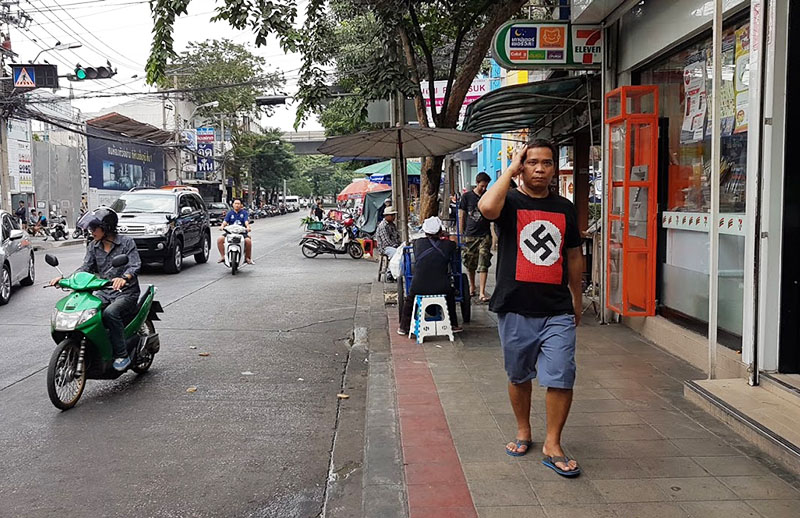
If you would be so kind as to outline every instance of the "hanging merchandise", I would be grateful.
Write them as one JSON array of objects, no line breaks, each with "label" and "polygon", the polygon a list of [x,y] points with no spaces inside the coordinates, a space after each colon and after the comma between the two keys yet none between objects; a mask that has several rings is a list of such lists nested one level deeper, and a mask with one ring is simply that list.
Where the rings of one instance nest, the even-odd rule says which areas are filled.
[{"label": "hanging merchandise", "polygon": [[749,54],[750,48],[749,25],[746,25],[735,31],[735,73],[734,82],[736,113],[734,133],[739,133],[746,132],[748,128],[749,84]]},{"label": "hanging merchandise", "polygon": [[681,143],[690,143],[702,141],[707,108],[706,77],[706,62],[700,54],[693,55],[684,68],[684,75],[685,105],[683,122],[681,128]]}]

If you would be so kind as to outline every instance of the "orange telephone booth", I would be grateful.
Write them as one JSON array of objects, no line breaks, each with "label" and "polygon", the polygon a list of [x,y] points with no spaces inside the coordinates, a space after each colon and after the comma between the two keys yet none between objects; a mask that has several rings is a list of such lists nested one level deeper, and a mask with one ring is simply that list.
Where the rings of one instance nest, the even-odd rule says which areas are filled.
[{"label": "orange telephone booth", "polygon": [[653,316],[655,312],[655,281],[657,230],[657,172],[658,95],[657,86],[623,86],[605,95],[605,123],[609,145],[609,162],[606,176],[608,229],[606,233],[606,265],[607,271],[606,294],[607,307],[622,316]]}]

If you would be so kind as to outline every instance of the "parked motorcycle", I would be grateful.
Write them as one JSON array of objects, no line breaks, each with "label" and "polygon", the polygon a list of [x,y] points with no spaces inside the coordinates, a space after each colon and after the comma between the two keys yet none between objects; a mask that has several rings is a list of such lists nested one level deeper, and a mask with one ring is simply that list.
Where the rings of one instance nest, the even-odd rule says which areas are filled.
[{"label": "parked motorcycle", "polygon": [[55,215],[51,214],[50,225],[50,233],[54,240],[57,241],[62,238],[67,239],[68,234],[67,231],[67,222],[66,217],[63,216],[59,217]]},{"label": "parked motorcycle", "polygon": [[318,255],[323,254],[330,254],[337,255],[348,254],[354,259],[359,259],[364,256],[364,251],[361,245],[354,237],[358,232],[352,218],[347,218],[340,225],[336,223],[336,228],[332,231],[313,231],[304,235],[300,242],[301,251],[306,258],[314,258]]},{"label": "parked motorcycle", "polygon": [[243,225],[227,225],[223,230],[225,237],[225,245],[224,264],[231,269],[232,275],[236,275],[237,271],[245,262],[245,239],[247,236],[247,230]]},{"label": "parked motorcycle", "polygon": [[[116,379],[123,373],[113,368],[113,349],[103,325],[101,311],[102,301],[92,293],[106,287],[112,282],[87,272],[78,272],[60,280],[57,287],[73,292],[57,302],[51,318],[51,335],[57,346],[52,355],[47,370],[47,391],[52,404],[62,410],[71,409],[81,397],[87,379]],[[129,369],[141,375],[150,368],[155,355],[160,349],[160,340],[153,323],[163,311],[161,304],[155,300],[156,287],[144,284],[135,313],[127,322],[124,332],[127,350],[132,360]],[[47,254],[44,260],[63,276],[55,256]],[[115,268],[128,264],[128,256],[118,256],[111,260]]]}]

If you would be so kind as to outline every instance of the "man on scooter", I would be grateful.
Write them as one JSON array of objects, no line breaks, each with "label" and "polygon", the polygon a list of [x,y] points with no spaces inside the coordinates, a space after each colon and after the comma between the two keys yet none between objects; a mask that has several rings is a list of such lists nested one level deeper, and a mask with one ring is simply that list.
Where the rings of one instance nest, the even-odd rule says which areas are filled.
[{"label": "man on scooter", "polygon": [[[221,230],[230,224],[232,225],[237,224],[246,227],[248,233],[245,239],[245,259],[247,264],[254,264],[251,258],[252,242],[250,235],[251,230],[248,211],[244,209],[241,200],[235,199],[233,203],[233,209],[228,211],[220,227]],[[218,238],[218,247],[220,255],[219,263],[224,262],[224,235]]]},{"label": "man on scooter", "polygon": [[[95,292],[96,296],[102,300],[102,318],[114,351],[113,369],[123,372],[130,364],[124,338],[125,317],[130,315],[136,310],[140,289],[137,276],[141,268],[141,261],[134,241],[129,237],[117,234],[118,216],[112,209],[101,207],[83,217],[78,224],[82,229],[88,229],[94,240],[88,244],[83,265],[75,272],[87,272],[112,281],[111,286]],[[120,255],[128,256],[128,264],[118,267],[113,266],[112,260]],[[50,281],[51,286],[56,286],[62,277],[58,277]]]}]

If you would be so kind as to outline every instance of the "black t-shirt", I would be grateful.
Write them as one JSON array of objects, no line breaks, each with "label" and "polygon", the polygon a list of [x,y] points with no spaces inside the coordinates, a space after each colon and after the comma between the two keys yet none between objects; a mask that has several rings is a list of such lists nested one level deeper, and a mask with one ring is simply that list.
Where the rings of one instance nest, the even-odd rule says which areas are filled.
[{"label": "black t-shirt", "polygon": [[497,313],[511,312],[531,317],[543,317],[574,313],[571,294],[569,290],[566,249],[578,247],[582,244],[577,222],[577,214],[574,205],[565,198],[553,193],[546,198],[532,198],[515,189],[508,192],[501,214],[495,222],[498,238],[498,261],[495,290],[490,302],[490,310]]},{"label": "black t-shirt", "polygon": [[449,269],[453,255],[457,249],[456,244],[449,240],[432,240],[426,237],[422,237],[413,241],[414,259],[414,267],[411,286],[411,292],[423,295],[447,294],[451,288]]},{"label": "black t-shirt", "polygon": [[478,208],[478,203],[481,197],[471,190],[463,195],[458,208],[466,212],[466,218],[465,237],[481,237],[490,234],[490,221],[483,217]]}]

